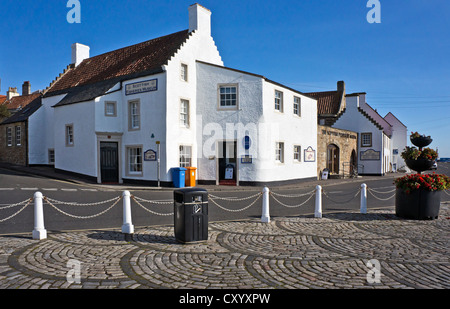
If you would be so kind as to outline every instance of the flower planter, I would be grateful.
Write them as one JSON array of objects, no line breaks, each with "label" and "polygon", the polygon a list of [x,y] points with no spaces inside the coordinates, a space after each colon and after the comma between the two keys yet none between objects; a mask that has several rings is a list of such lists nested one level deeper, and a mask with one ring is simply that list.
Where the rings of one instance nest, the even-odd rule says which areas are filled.
[{"label": "flower planter", "polygon": [[406,194],[403,189],[397,188],[396,192],[396,196],[395,205],[396,216],[407,219],[422,220],[430,220],[437,219],[439,214],[440,205],[441,197],[441,191],[431,191],[420,189],[411,191],[409,194]]},{"label": "flower planter", "polygon": [[419,136],[420,137],[410,138],[412,144],[420,148],[425,147],[431,144],[432,141],[431,137]]},{"label": "flower planter", "polygon": [[410,159],[406,159],[405,162],[408,167],[412,170],[416,171],[419,173],[427,170],[431,168],[433,164],[434,161],[432,160],[428,160],[423,158],[419,158],[416,160]]}]

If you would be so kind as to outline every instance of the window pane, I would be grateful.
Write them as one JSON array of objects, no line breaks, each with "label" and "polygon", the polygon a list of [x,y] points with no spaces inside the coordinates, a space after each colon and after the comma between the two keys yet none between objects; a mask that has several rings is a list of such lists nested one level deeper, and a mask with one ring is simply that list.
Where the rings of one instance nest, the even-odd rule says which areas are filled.
[{"label": "window pane", "polygon": [[15,129],[15,135],[16,141],[15,141],[17,146],[20,146],[21,144],[21,128],[20,126],[16,126]]},{"label": "window pane", "polygon": [[71,125],[67,125],[66,128],[66,144],[68,145],[72,145],[73,143],[73,126]]},{"label": "window pane", "polygon": [[181,64],[181,78],[183,81],[187,81],[188,79],[188,66],[185,64]]},{"label": "window pane", "polygon": [[293,109],[294,114],[300,116],[300,112],[301,100],[299,97],[294,97],[294,111]]},{"label": "window pane", "polygon": [[281,111],[282,111],[283,95],[283,93],[279,91],[275,91],[275,109]]},{"label": "window pane", "polygon": [[129,172],[142,172],[142,149],[140,148],[130,148],[128,149],[129,167]]},{"label": "window pane", "polygon": [[225,107],[232,107],[237,105],[237,87],[231,86],[221,86],[220,89],[220,106]]},{"label": "window pane", "polygon": [[130,128],[133,129],[138,129],[140,126],[139,104],[139,102],[131,102],[130,105]]},{"label": "window pane", "polygon": [[187,127],[188,125],[189,127],[189,101],[187,100],[182,99],[180,102],[180,124]]},{"label": "window pane", "polygon": [[106,105],[105,111],[107,116],[114,116],[116,114],[115,109],[115,105],[116,107],[115,103],[111,102],[107,102]]},{"label": "window pane", "polygon": [[7,144],[8,146],[12,146],[12,129],[9,127],[8,126],[6,133],[7,131]]},{"label": "window pane", "polygon": [[180,167],[189,167],[192,165],[191,158],[191,146],[180,146],[179,150],[180,156]]},{"label": "window pane", "polygon": [[276,150],[275,157],[276,161],[280,161],[282,164],[284,161],[284,143],[276,143]]}]

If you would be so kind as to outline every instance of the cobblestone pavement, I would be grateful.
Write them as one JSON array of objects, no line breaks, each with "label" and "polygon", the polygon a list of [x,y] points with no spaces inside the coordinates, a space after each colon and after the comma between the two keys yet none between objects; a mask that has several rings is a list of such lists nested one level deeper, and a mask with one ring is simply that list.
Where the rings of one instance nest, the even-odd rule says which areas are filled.
[{"label": "cobblestone pavement", "polygon": [[[0,237],[0,289],[95,288],[114,288],[125,289],[148,288],[192,288],[196,289],[217,288],[277,289],[332,288],[429,288],[450,289],[450,205],[442,203],[439,220],[419,221],[398,219],[392,210],[371,210],[368,214],[350,213],[325,214],[321,220],[309,216],[272,218],[271,223],[261,223],[257,220],[209,223],[209,238],[207,242],[185,245],[176,242],[173,232],[173,226],[162,226],[137,229],[133,235],[125,235],[117,231],[88,231],[55,233],[49,232],[48,239],[40,241],[18,236]],[[368,283],[367,274],[375,269],[367,262],[373,259],[379,260],[381,277],[379,282]],[[66,279],[76,273],[71,260],[80,261],[80,283]]]}]

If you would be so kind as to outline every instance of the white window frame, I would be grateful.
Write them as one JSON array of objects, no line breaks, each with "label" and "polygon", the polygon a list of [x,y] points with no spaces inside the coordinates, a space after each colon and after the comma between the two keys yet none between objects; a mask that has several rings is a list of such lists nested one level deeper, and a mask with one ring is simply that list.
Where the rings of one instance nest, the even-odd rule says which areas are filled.
[{"label": "white window frame", "polygon": [[275,161],[279,163],[284,163],[284,142],[276,142],[275,147]]},{"label": "white window frame", "polygon": [[[105,101],[105,116],[108,117],[116,117],[117,115],[117,102],[115,101]],[[112,114],[111,111],[109,109],[110,106],[112,106]]]},{"label": "white window frame", "polygon": [[72,124],[66,124],[65,127],[65,137],[66,147],[69,147],[74,146],[74,125]]},{"label": "white window frame", "polygon": [[[237,110],[239,105],[239,91],[238,84],[219,84],[218,87],[218,109],[221,110]],[[227,89],[230,89],[230,92],[227,93]],[[228,105],[227,104],[228,102],[232,103]],[[221,91],[224,90],[224,92]],[[226,96],[229,95],[229,97]]]},{"label": "white window frame", "polygon": [[55,150],[53,148],[49,148],[51,149],[48,149],[48,162],[50,165],[54,165],[55,163]]},{"label": "white window frame", "polygon": [[275,90],[274,95],[274,107],[276,111],[283,113],[283,92],[278,90]]},{"label": "white window frame", "polygon": [[[366,132],[368,133],[361,133],[361,147],[372,147],[372,133],[370,132]],[[367,138],[369,139],[366,139]]]},{"label": "white window frame", "polygon": [[301,162],[301,145],[294,145],[293,148],[293,154],[294,162],[298,163]]},{"label": "white window frame", "polygon": [[21,146],[22,142],[21,144],[22,138],[22,130],[21,126],[15,126],[15,145],[17,146]]},{"label": "white window frame", "polygon": [[192,165],[192,146],[190,145],[180,145],[179,148],[179,163],[180,167],[191,167]]},{"label": "white window frame", "polygon": [[186,99],[180,99],[180,125],[183,127],[189,128],[190,124],[190,101]]},{"label": "white window frame", "polygon": [[293,103],[293,113],[299,117],[301,117],[301,98],[297,96],[294,96]]},{"label": "white window frame", "polygon": [[7,145],[8,147],[12,147],[12,129],[11,127],[7,127],[6,130],[6,137]]},{"label": "white window frame", "polygon": [[180,68],[180,79],[185,82],[188,82],[189,80],[189,68],[188,64],[184,63],[181,63]]},{"label": "white window frame", "polygon": [[138,99],[136,100],[132,100],[128,102],[128,111],[129,117],[128,116],[129,127],[128,125],[129,131],[133,131],[140,130],[141,125],[140,108],[140,100]]},{"label": "white window frame", "polygon": [[143,149],[142,145],[132,145],[130,146],[126,146],[126,156],[127,174],[130,176],[142,176],[143,174]]}]

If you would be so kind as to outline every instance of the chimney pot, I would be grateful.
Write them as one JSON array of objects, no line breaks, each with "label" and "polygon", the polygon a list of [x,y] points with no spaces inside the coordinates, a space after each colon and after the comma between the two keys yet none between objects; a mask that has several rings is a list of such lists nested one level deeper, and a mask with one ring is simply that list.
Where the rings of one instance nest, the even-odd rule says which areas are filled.
[{"label": "chimney pot", "polygon": [[9,100],[14,97],[17,96],[19,96],[19,92],[18,94],[17,89],[16,87],[12,88],[14,87],[9,87],[8,91],[7,92],[7,100]]}]

